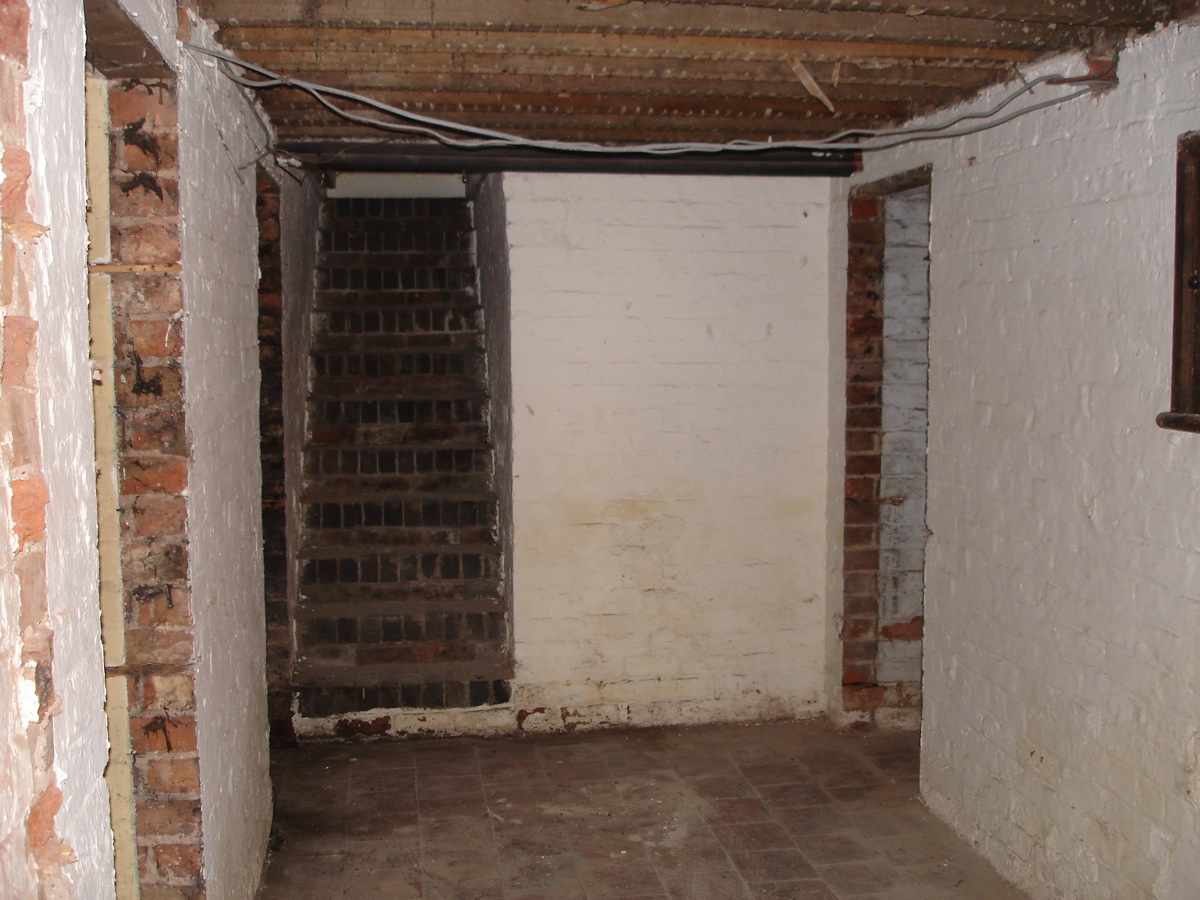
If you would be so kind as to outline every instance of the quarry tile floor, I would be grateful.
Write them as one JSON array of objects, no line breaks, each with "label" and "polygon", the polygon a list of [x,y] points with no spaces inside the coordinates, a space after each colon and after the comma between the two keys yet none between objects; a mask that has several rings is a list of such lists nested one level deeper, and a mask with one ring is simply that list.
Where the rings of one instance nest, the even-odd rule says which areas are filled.
[{"label": "quarry tile floor", "polygon": [[273,898],[448,898],[467,900],[592,900],[616,898],[870,898],[988,900],[1025,897],[924,808],[917,794],[918,743],[916,734],[839,734],[823,721],[545,736],[312,745],[276,752],[272,762],[276,796],[275,845],[259,897]]}]

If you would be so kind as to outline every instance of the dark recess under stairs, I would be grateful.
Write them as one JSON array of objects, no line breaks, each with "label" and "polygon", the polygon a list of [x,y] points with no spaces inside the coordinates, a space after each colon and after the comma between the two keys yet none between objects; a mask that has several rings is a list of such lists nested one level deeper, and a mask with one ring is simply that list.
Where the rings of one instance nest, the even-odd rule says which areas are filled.
[{"label": "dark recess under stairs", "polygon": [[296,622],[297,658],[294,684],[302,717],[352,714],[378,708],[447,708],[500,703],[508,700],[512,664],[499,535],[494,449],[490,432],[483,312],[478,297],[471,205],[463,199],[335,199],[324,202],[317,293],[312,325],[300,551],[301,583]]}]

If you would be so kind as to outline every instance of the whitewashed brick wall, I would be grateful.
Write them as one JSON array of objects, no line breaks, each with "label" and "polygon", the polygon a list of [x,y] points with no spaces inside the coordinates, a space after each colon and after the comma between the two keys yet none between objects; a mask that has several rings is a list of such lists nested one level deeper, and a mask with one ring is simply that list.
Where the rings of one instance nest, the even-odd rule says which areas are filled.
[{"label": "whitewashed brick wall", "polygon": [[[883,426],[880,497],[897,502],[881,504],[879,531],[880,560],[879,565],[880,628],[908,622],[923,614],[926,489],[926,440],[928,393],[928,315],[929,189],[925,187],[888,197],[885,205]],[[878,648],[878,682],[920,684],[922,663],[921,640],[882,641]]]},{"label": "whitewashed brick wall", "polygon": [[524,720],[526,728],[615,723],[643,724],[817,714],[825,705],[827,478],[829,379],[828,181],[550,175],[505,176],[512,285],[516,706],[547,711]]},{"label": "whitewashed brick wall", "polygon": [[209,898],[241,898],[253,891],[258,882],[271,818],[266,705],[258,400],[259,378],[257,335],[258,232],[255,211],[255,163],[263,149],[267,131],[241,92],[204,59],[184,52],[179,86],[181,235],[183,260],[185,413],[192,453],[188,493],[190,581],[195,622],[197,729],[199,747],[205,879]]},{"label": "whitewashed brick wall", "polygon": [[44,474],[50,492],[46,515],[46,594],[54,643],[53,686],[61,713],[53,717],[54,762],[64,801],[56,817],[57,834],[72,848],[76,860],[64,869],[77,896],[102,898],[112,895],[113,865],[107,789],[102,777],[107,760],[103,657],[100,639],[94,440],[87,303],[87,271],[83,15],[80,5],[57,0],[31,4],[30,82],[24,87],[35,216],[48,230],[35,249],[40,277],[34,288],[33,315],[38,319],[38,412]]},{"label": "whitewashed brick wall", "polygon": [[[933,163],[929,494],[922,787],[929,804],[1036,897],[1189,898],[1200,896],[1200,657],[1195,648],[1200,626],[1200,436],[1159,430],[1153,417],[1169,405],[1176,139],[1200,126],[1200,29],[1193,23],[1142,37],[1121,53],[1118,89],[972,137],[900,150],[869,159],[863,181]],[[1062,64],[1074,75],[1085,68],[1079,59]]]}]

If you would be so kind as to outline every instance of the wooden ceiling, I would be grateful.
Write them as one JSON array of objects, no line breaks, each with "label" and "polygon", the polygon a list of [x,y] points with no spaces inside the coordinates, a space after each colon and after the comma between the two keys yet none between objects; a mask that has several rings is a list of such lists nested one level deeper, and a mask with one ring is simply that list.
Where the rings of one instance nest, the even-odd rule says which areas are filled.
[{"label": "wooden ceiling", "polygon": [[[240,58],[289,76],[355,92],[420,113],[535,138],[611,143],[817,139],[848,128],[883,128],[969,97],[988,85],[1017,78],[1017,69],[1046,56],[1073,49],[1108,57],[1130,33],[1149,29],[1177,14],[1179,4],[1163,0],[649,0],[200,0],[201,13],[219,24],[219,40]],[[282,142],[294,146],[382,136],[376,131],[340,120],[298,90],[278,87],[260,94]]]}]

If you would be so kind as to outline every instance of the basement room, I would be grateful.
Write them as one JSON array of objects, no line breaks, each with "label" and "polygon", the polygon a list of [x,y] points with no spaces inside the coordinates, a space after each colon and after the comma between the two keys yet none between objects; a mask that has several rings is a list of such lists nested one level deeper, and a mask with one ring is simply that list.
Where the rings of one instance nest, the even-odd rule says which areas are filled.
[{"label": "basement room", "polygon": [[1190,499],[1200,487],[1200,14],[1193,0],[369,0],[3,0],[0,4],[0,675],[0,896],[123,900],[755,898],[1155,898],[1200,898],[1200,524]]}]

